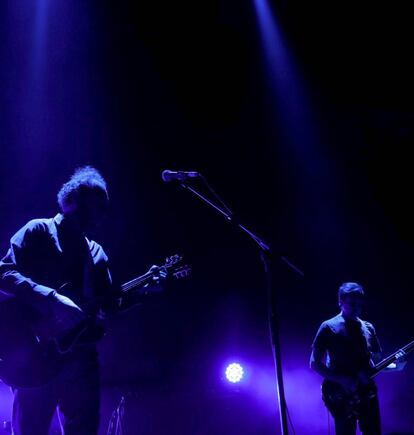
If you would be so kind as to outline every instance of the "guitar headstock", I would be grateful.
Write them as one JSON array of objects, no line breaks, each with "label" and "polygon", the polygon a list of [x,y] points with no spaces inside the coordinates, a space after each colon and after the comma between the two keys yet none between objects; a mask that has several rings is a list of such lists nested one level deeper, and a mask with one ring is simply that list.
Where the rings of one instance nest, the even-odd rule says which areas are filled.
[{"label": "guitar headstock", "polygon": [[174,255],[167,258],[163,266],[161,267],[176,278],[179,279],[185,278],[189,276],[191,272],[191,268],[185,264],[182,256],[178,255]]}]

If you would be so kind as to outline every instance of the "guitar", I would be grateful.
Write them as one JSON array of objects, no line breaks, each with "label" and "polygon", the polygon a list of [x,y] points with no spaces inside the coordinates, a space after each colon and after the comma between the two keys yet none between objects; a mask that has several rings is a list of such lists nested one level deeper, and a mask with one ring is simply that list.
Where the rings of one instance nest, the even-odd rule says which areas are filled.
[{"label": "guitar", "polygon": [[414,340],[392,354],[385,358],[369,370],[368,377],[372,382],[365,384],[359,384],[355,393],[347,393],[340,384],[329,380],[324,380],[322,384],[322,398],[327,408],[333,416],[345,416],[349,418],[359,416],[361,407],[368,401],[376,397],[377,393],[376,384],[371,380],[392,363],[396,361],[401,353],[407,354],[414,350]]},{"label": "guitar", "polygon": [[[14,298],[0,303],[0,379],[6,384],[14,387],[23,388],[41,386],[53,379],[58,373],[66,354],[70,352],[76,345],[96,342],[104,336],[106,330],[99,322],[95,307],[108,298],[91,300],[80,306],[87,317],[74,328],[56,337],[45,336],[42,332],[42,319],[34,308]],[[116,301],[125,296],[132,296],[136,299],[144,299],[154,291],[146,285],[151,283],[157,275],[159,268],[148,272],[122,285],[119,291],[114,294],[109,295],[109,299]],[[178,279],[187,277],[191,271],[189,267],[183,264],[183,257],[175,255],[166,260],[160,269]],[[66,292],[69,285],[65,283],[61,288]]]}]

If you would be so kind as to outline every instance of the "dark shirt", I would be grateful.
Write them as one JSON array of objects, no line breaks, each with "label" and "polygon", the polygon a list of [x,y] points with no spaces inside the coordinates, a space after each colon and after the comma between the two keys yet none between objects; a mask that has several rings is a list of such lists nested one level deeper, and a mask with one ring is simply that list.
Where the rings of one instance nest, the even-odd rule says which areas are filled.
[{"label": "dark shirt", "polygon": [[13,297],[17,297],[29,303],[35,302],[44,297],[54,290],[70,297],[75,303],[80,304],[92,297],[104,294],[112,291],[112,281],[108,266],[108,258],[99,244],[69,229],[63,215],[59,214],[53,218],[47,219],[34,219],[21,228],[11,239],[9,249],[6,255],[0,262],[0,302]]},{"label": "dark shirt", "polygon": [[373,354],[381,352],[381,348],[374,328],[372,324],[363,320],[347,320],[340,314],[322,323],[317,333],[312,346],[314,348],[327,353],[326,365],[338,375],[352,376],[356,375],[359,371],[369,369],[372,365],[371,358]]}]

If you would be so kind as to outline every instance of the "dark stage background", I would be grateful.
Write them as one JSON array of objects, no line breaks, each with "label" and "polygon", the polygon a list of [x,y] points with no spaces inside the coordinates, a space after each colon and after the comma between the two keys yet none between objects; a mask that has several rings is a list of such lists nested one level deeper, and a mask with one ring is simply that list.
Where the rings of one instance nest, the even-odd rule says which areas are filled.
[{"label": "dark stage background", "polygon": [[[10,236],[31,217],[52,217],[57,211],[56,192],[77,166],[90,164],[100,169],[108,181],[112,203],[108,218],[96,237],[109,255],[115,280],[126,281],[173,253],[182,253],[193,269],[191,279],[172,283],[167,293],[160,299],[110,320],[108,334],[100,344],[103,382],[102,433],[106,433],[110,414],[122,395],[126,396],[125,421],[127,434],[256,434],[271,435],[280,433],[275,379],[266,318],[266,301],[262,268],[255,245],[187,191],[161,181],[163,169],[199,170],[248,227],[262,235],[274,247],[285,384],[290,417],[297,434],[328,434],[328,418],[320,399],[319,378],[307,368],[311,342],[321,321],[336,314],[336,290],[343,281],[359,281],[369,295],[365,317],[375,324],[386,355],[413,339],[412,290],[413,231],[411,150],[414,136],[412,45],[413,31],[410,13],[399,4],[346,4],[287,1],[270,3],[273,22],[284,44],[263,45],[264,28],[258,12],[265,2],[249,0],[212,0],[202,3],[186,0],[149,2],[117,1],[60,2],[48,0],[5,1],[0,4],[0,138],[0,248],[5,254]],[[403,372],[379,375],[384,432],[414,433],[414,367],[412,359]],[[248,382],[240,387],[228,386],[222,379],[222,367],[231,360],[242,361],[249,370]],[[0,417],[9,419],[11,395],[4,385],[0,390]],[[303,279],[277,259],[283,254],[305,272]],[[306,96],[299,105],[298,92]]]}]

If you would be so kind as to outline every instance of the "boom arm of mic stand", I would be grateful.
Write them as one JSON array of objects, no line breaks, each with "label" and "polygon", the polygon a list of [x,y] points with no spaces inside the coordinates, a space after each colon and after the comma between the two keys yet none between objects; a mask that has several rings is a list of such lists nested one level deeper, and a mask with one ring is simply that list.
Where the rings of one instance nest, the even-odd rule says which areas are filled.
[{"label": "boom arm of mic stand", "polygon": [[[270,246],[262,239],[251,231],[245,226],[239,222],[235,218],[235,216],[226,205],[226,210],[215,204],[191,186],[184,182],[179,184],[184,188],[192,192],[196,196],[203,201],[209,205],[222,215],[230,222],[237,226],[251,238],[260,248],[266,255],[271,256],[272,252]],[[301,270],[288,259],[284,256],[280,255],[279,258],[286,264],[296,273],[302,276],[304,276],[303,270]],[[220,198],[220,203],[224,204],[222,200]],[[204,180],[204,176],[202,179]]]},{"label": "boom arm of mic stand", "polygon": [[[277,388],[280,417],[281,431],[282,435],[288,435],[288,428],[287,409],[284,389],[281,350],[279,334],[279,320],[276,314],[276,298],[277,293],[273,283],[272,274],[270,263],[271,257],[271,249],[267,243],[235,219],[233,214],[219,197],[219,201],[225,206],[226,210],[215,204],[191,186],[184,182],[180,185],[191,192],[200,199],[209,205],[226,218],[230,222],[236,225],[254,241],[259,247],[261,251],[261,255],[267,279],[268,317],[270,338],[276,372],[277,382]],[[284,256],[280,256],[281,259],[296,273],[304,277],[304,273]]]}]

